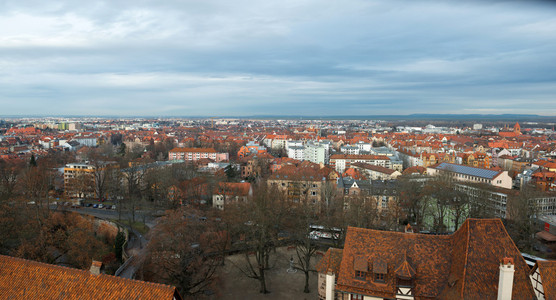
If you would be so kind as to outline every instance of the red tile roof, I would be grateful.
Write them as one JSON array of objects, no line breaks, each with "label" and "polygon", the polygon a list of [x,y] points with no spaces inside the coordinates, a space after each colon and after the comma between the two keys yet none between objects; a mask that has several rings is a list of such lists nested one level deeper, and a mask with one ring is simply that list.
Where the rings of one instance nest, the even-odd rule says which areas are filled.
[{"label": "red tile roof", "polygon": [[[533,299],[534,295],[528,279],[529,268],[499,219],[468,219],[454,234],[446,236],[393,232],[348,227],[345,245],[337,283],[337,290],[387,298],[395,298],[396,272],[406,276],[414,275],[415,285],[414,294],[417,299],[429,298],[450,299],[496,299],[497,294],[500,260],[504,257],[511,257],[515,263],[515,275],[512,299]],[[375,283],[372,276],[365,280],[355,280],[354,260],[356,256],[365,256],[370,262],[377,259],[386,261],[388,273],[385,277],[385,283]]]},{"label": "red tile roof", "polygon": [[357,168],[370,170],[381,173],[389,175],[390,175],[397,171],[392,169],[391,169],[380,166],[373,165],[365,163],[357,162],[359,163],[354,163],[350,166]]},{"label": "red tile roof", "polygon": [[358,155],[354,154],[350,155],[342,154],[335,154],[330,157],[330,159],[348,159],[367,160],[390,160],[388,156],[380,155]]},{"label": "red tile roof", "polygon": [[175,148],[169,151],[170,152],[176,152],[180,153],[182,152],[189,153],[187,152],[198,153],[216,153],[216,150],[212,148]]},{"label": "red tile roof", "polygon": [[52,265],[23,259],[0,255],[0,299],[154,299],[181,299],[175,287],[159,284],[127,279],[103,274],[93,275],[88,271]]},{"label": "red tile roof", "polygon": [[[556,261],[541,261],[537,261],[537,266],[540,272],[542,283],[543,288],[545,296],[545,299],[549,299],[552,300],[556,299]],[[534,271],[535,269],[531,270]]]},{"label": "red tile roof", "polygon": [[325,273],[331,272],[335,274],[338,274],[342,258],[343,249],[329,248],[328,250],[322,258],[317,264],[315,268],[319,273]]}]

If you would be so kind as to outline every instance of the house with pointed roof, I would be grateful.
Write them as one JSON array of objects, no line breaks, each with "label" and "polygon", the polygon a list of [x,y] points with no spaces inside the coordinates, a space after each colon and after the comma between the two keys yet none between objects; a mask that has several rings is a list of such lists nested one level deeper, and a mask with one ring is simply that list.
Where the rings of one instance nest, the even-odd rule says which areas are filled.
[{"label": "house with pointed roof", "polygon": [[469,219],[452,235],[428,235],[415,233],[406,229],[406,233],[348,227],[345,243],[343,250],[330,248],[315,268],[319,273],[319,298],[328,300],[337,299],[347,300],[360,299],[497,299],[535,299],[535,293],[530,282],[530,269],[499,219]]}]

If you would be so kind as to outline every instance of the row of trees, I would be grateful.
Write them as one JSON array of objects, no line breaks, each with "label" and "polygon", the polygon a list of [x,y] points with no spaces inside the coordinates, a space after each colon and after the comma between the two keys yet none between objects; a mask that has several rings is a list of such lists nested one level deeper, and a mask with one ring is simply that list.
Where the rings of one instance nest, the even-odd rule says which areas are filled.
[{"label": "row of trees", "polygon": [[113,238],[106,232],[100,232],[94,225],[92,219],[84,218],[77,214],[51,211],[49,205],[55,193],[56,172],[54,168],[59,162],[60,156],[55,155],[35,160],[33,156],[29,162],[0,160],[0,253],[50,263],[62,264],[80,268],[88,268],[93,258],[107,262],[111,261],[109,257],[113,244]]}]

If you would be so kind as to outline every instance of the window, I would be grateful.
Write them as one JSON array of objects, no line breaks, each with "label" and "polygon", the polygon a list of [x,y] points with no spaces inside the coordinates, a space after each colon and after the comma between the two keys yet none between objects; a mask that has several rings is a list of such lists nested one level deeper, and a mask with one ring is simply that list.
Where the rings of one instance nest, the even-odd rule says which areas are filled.
[{"label": "window", "polygon": [[403,279],[398,278],[398,286],[405,287],[411,287],[413,286],[413,282],[410,278],[409,280]]},{"label": "window", "polygon": [[383,283],[385,282],[385,277],[384,275],[386,274],[376,273],[375,274],[375,280],[373,281]]},{"label": "window", "polygon": [[364,300],[364,296],[363,295],[351,294],[351,300]]},{"label": "window", "polygon": [[316,196],[316,191],[312,191],[311,194],[312,196]]},{"label": "window", "polygon": [[366,272],[360,271],[355,271],[355,278],[361,280],[366,280]]}]

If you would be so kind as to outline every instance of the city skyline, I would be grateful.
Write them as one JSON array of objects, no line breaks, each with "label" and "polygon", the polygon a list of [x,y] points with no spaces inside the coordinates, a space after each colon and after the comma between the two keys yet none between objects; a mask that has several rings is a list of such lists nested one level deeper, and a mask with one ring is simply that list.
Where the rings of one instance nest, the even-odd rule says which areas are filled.
[{"label": "city skyline", "polygon": [[202,2],[144,2],[140,4],[123,1],[80,3],[61,1],[55,5],[38,1],[6,1],[0,8],[0,103],[3,115],[223,116],[284,115],[330,116],[335,115],[405,115],[414,113],[451,114],[523,114],[556,115],[556,6],[542,1],[443,2],[439,1],[352,1],[339,3],[315,1],[275,1],[260,3],[214,1]]}]

